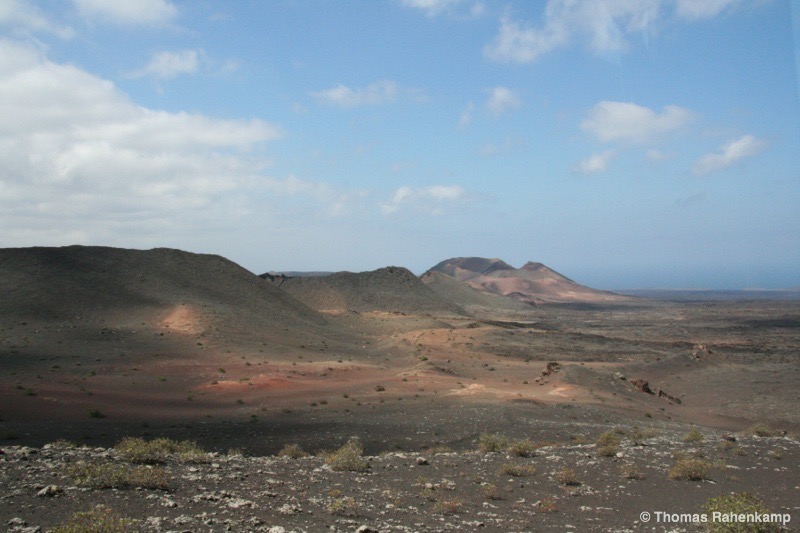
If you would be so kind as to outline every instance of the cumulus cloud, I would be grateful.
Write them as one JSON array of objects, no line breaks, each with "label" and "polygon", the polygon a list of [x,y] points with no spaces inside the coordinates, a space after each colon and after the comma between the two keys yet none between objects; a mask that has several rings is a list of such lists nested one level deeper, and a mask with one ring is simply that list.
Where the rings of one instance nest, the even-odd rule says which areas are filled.
[{"label": "cumulus cloud", "polygon": [[472,121],[472,116],[474,108],[474,103],[470,101],[465,109],[460,116],[459,121],[459,127],[464,128],[469,125]]},{"label": "cumulus cloud", "polygon": [[483,49],[488,58],[502,62],[530,63],[535,61],[545,54],[566,46],[577,36],[584,38],[595,53],[605,53],[622,49],[626,47],[625,34],[643,31],[653,19],[657,18],[660,0],[618,0],[603,2],[591,0],[549,0],[545,8],[543,25],[521,23],[508,17],[502,19],[499,32],[493,41]]},{"label": "cumulus cloud", "polygon": [[581,124],[581,128],[585,131],[592,134],[602,141],[625,141],[639,143],[651,140],[659,135],[679,130],[688,124],[693,118],[693,113],[686,109],[673,105],[665,106],[660,114],[646,107],[627,102],[601,101],[589,111],[587,118]]},{"label": "cumulus cloud", "polygon": [[723,170],[746,158],[753,157],[765,149],[767,145],[766,141],[759,139],[752,135],[747,134],[724,145],[716,152],[708,154],[698,159],[694,164],[692,168],[692,173],[699,176],[709,174]]},{"label": "cumulus cloud", "polygon": [[692,20],[710,18],[716,16],[740,3],[740,0],[676,0],[676,11],[678,15],[684,18]]},{"label": "cumulus cloud", "polygon": [[616,155],[616,150],[608,150],[603,152],[595,154],[577,164],[572,171],[587,175],[606,171],[611,161]]},{"label": "cumulus cloud", "polygon": [[178,11],[176,6],[167,0],[72,0],[78,11],[83,17],[105,20],[122,25],[167,25],[176,17]]},{"label": "cumulus cloud", "polygon": [[502,19],[498,34],[484,49],[485,57],[500,62],[525,63],[534,62],[544,55],[569,45],[576,41],[584,42],[591,51],[604,57],[627,50],[630,36],[657,31],[660,19],[669,16],[692,21],[714,17],[743,1],[740,0],[548,0],[540,23],[514,20],[507,16]]},{"label": "cumulus cloud", "polygon": [[381,205],[381,212],[386,215],[395,213],[405,208],[434,215],[444,214],[446,205],[465,200],[466,192],[463,187],[456,185],[435,185],[426,187],[416,188],[404,186],[395,190],[390,200]]},{"label": "cumulus cloud", "polygon": [[85,237],[133,225],[139,228],[160,226],[160,230],[182,216],[204,216],[210,205],[223,205],[254,190],[264,190],[271,182],[260,174],[268,160],[258,146],[280,136],[279,128],[261,120],[221,120],[195,113],[172,113],[139,107],[111,83],[73,66],[53,63],[34,47],[0,40],[0,70],[0,169],[0,226],[4,234],[22,238],[16,227],[43,233],[33,242],[51,242],[81,235]]},{"label": "cumulus cloud", "polygon": [[419,9],[426,12],[427,16],[435,16],[451,8],[462,1],[460,0],[401,0],[401,2],[404,6]]},{"label": "cumulus cloud", "polygon": [[198,70],[199,62],[199,57],[203,52],[192,49],[173,51],[164,51],[156,52],[152,57],[150,61],[145,67],[130,74],[128,77],[137,78],[151,75],[163,79],[171,79],[183,74],[190,74],[194,73]]},{"label": "cumulus cloud", "polygon": [[423,99],[420,90],[400,87],[396,82],[389,80],[381,80],[360,89],[353,89],[341,84],[328,89],[312,93],[313,97],[323,103],[345,108],[350,108],[371,105],[377,105],[395,102],[401,97],[411,97],[417,99]]},{"label": "cumulus cloud", "polygon": [[74,30],[68,26],[61,25],[53,21],[36,6],[26,2],[24,3],[19,0],[0,0],[0,27],[7,27],[16,33],[24,34],[29,33],[47,33],[52,34],[64,39],[68,39],[74,36]]},{"label": "cumulus cloud", "polygon": [[521,100],[515,91],[505,87],[497,86],[488,91],[490,95],[486,105],[487,108],[492,115],[496,117],[501,115],[506,112],[517,108],[521,106]]}]

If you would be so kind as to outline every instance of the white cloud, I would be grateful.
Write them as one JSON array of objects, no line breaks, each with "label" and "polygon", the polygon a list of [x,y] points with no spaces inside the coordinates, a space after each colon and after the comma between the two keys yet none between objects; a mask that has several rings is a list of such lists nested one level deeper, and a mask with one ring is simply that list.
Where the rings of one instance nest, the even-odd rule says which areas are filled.
[{"label": "white cloud", "polygon": [[601,141],[626,141],[639,143],[648,141],[659,135],[679,130],[689,123],[693,118],[693,113],[686,109],[673,105],[665,106],[662,112],[658,113],[648,108],[633,103],[602,101],[589,111],[587,118],[581,124],[581,129],[594,135]]},{"label": "white cloud", "polygon": [[538,60],[541,56],[572,44],[576,39],[585,42],[589,49],[601,56],[610,57],[626,50],[631,36],[657,32],[662,18],[671,15],[678,18],[693,21],[712,18],[738,4],[743,0],[548,0],[540,23],[520,22],[507,16],[502,19],[498,35],[484,49],[485,56],[498,62],[530,63]]},{"label": "white cloud", "polygon": [[498,116],[510,110],[518,108],[521,106],[521,100],[515,91],[502,86],[498,86],[493,88],[489,91],[490,95],[486,105],[490,113],[494,116]]},{"label": "white cloud", "polygon": [[416,99],[423,99],[421,92],[415,89],[400,87],[396,82],[389,80],[380,80],[360,89],[352,89],[344,85],[340,84],[332,88],[312,93],[312,96],[321,102],[345,108],[350,108],[369,105],[378,105],[397,101],[399,97],[407,96]]},{"label": "white cloud", "polygon": [[485,47],[484,54],[495,61],[526,63],[533,62],[543,55],[568,45],[576,35],[587,40],[590,47],[596,53],[606,53],[623,49],[627,46],[624,38],[626,34],[643,31],[658,16],[660,0],[612,0],[601,2],[593,0],[549,0],[544,12],[544,20],[541,26],[520,23],[507,17],[502,20],[500,30],[494,41]]},{"label": "white cloud", "polygon": [[200,54],[201,56],[203,51],[189,49],[172,52],[168,51],[161,51],[154,54],[148,64],[141,69],[130,74],[130,77],[136,78],[151,75],[164,79],[170,79],[182,74],[190,74],[194,73],[198,70]]},{"label": "white cloud", "polygon": [[381,212],[385,215],[393,214],[405,208],[433,215],[444,215],[446,205],[464,201],[467,193],[463,187],[456,185],[436,185],[426,187],[416,188],[405,186],[396,189],[389,201],[381,205]]},{"label": "white cloud", "polygon": [[419,9],[425,11],[428,16],[435,16],[450,9],[452,7],[461,2],[461,0],[400,0],[404,6]]},{"label": "white cloud", "polygon": [[64,39],[72,38],[74,35],[74,30],[67,26],[60,25],[54,22],[35,5],[28,3],[24,3],[18,0],[0,0],[0,27],[7,26],[17,33],[35,33],[40,32],[53,34]]},{"label": "white cloud", "polygon": [[740,0],[676,0],[676,11],[679,16],[691,20],[711,18],[732,7],[740,3]]},{"label": "white cloud", "polygon": [[717,152],[708,154],[698,159],[694,164],[692,170],[695,175],[707,175],[728,168],[743,159],[754,156],[761,152],[767,145],[766,141],[759,139],[752,135],[747,134],[724,145]]},{"label": "white cloud", "polygon": [[576,165],[572,171],[587,175],[606,171],[610,162],[616,155],[616,150],[608,150],[601,153],[594,154]]},{"label": "white cloud", "polygon": [[648,160],[653,162],[657,162],[664,161],[670,158],[670,156],[659,150],[655,149],[650,149],[646,151],[645,155]]},{"label": "white cloud", "polygon": [[73,0],[78,12],[82,15],[89,18],[97,18],[123,25],[168,25],[176,16],[178,11],[176,6],[167,0]]},{"label": "white cloud", "polygon": [[120,240],[122,234],[138,236],[149,228],[162,233],[183,220],[233,220],[253,193],[275,191],[275,181],[260,175],[268,160],[259,146],[280,136],[278,128],[261,120],[220,120],[193,113],[173,113],[139,107],[111,83],[73,66],[53,63],[33,47],[0,40],[0,58],[14,58],[0,61],[0,186],[0,233],[19,239],[29,236],[35,243],[67,243],[75,236],[97,241],[112,233]]},{"label": "white cloud", "polygon": [[470,101],[465,109],[462,113],[459,119],[459,127],[464,128],[469,125],[472,121],[472,116],[474,108],[474,103]]}]

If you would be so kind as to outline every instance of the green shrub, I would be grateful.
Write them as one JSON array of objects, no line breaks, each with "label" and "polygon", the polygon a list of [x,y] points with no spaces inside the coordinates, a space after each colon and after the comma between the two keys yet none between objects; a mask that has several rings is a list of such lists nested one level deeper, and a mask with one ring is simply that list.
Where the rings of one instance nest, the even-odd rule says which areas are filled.
[{"label": "green shrub", "polygon": [[99,489],[127,489],[142,488],[162,490],[170,490],[170,483],[166,472],[161,467],[139,466],[134,467],[126,464],[104,463],[97,463],[89,464],[81,462],[67,467],[66,473],[78,486]]},{"label": "green shrub", "polygon": [[[728,495],[711,498],[703,505],[703,511],[710,516],[717,512],[724,514],[766,514],[771,513],[759,498],[748,493],[734,493]],[[706,530],[716,533],[730,532],[743,533],[760,533],[777,532],[782,529],[778,524],[766,523],[730,523],[709,521],[706,525]]]},{"label": "green shrub", "polygon": [[513,455],[520,457],[528,457],[532,456],[537,448],[536,444],[529,439],[519,439],[511,442],[508,447],[508,452]]},{"label": "green shrub", "polygon": [[612,445],[605,445],[607,446],[602,446],[597,449],[598,456],[603,457],[615,457],[619,451],[619,447]]},{"label": "green shrub", "polygon": [[576,475],[574,469],[564,467],[559,473],[558,476],[558,481],[562,484],[568,486],[578,486],[581,484]]},{"label": "green shrub", "polygon": [[92,510],[84,512],[77,512],[72,515],[68,522],[53,529],[51,533],[132,533],[137,531],[132,520],[124,518],[103,505],[98,505]]},{"label": "green shrub", "polygon": [[535,469],[532,465],[526,464],[504,463],[499,467],[498,472],[500,475],[504,475],[516,477],[521,477],[533,475],[535,473]]},{"label": "green shrub", "polygon": [[297,459],[307,457],[309,454],[302,450],[298,445],[294,444],[286,444],[278,453],[278,457],[287,457],[293,459]]},{"label": "green shrub", "polygon": [[680,458],[669,472],[669,478],[676,480],[684,480],[699,481],[708,479],[708,475],[712,465],[707,461],[698,459],[684,458]]},{"label": "green shrub", "polygon": [[508,441],[506,437],[498,434],[483,434],[479,436],[478,443],[478,450],[484,453],[492,453],[504,451],[508,445]]},{"label": "green shrub", "polygon": [[333,470],[339,471],[365,472],[369,467],[369,463],[363,456],[363,447],[358,439],[351,439],[349,442],[337,450],[327,455],[326,462]]},{"label": "green shrub", "polygon": [[177,441],[166,438],[159,438],[149,441],[136,437],[125,437],[115,446],[115,450],[125,459],[131,462],[141,464],[157,464],[166,462],[172,456],[182,463],[202,463],[209,462],[208,454],[204,451],[193,441]]},{"label": "green shrub", "polygon": [[694,428],[686,434],[682,440],[686,443],[698,444],[704,441],[704,435],[700,431]]},{"label": "green shrub", "polygon": [[751,435],[761,437],[771,437],[775,434],[773,430],[767,425],[763,423],[758,423],[749,428],[747,432]]},{"label": "green shrub", "polygon": [[340,497],[332,500],[327,507],[329,513],[334,515],[348,517],[354,517],[358,516],[359,510],[359,506],[355,499],[351,497]]}]

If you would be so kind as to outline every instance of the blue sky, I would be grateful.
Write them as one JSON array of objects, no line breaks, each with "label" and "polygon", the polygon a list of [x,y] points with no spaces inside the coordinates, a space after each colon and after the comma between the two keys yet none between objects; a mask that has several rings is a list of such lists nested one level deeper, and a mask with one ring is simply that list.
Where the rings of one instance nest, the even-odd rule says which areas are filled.
[{"label": "blue sky", "polygon": [[224,255],[256,273],[272,270],[366,270],[398,264],[419,273],[452,256],[499,257],[518,267],[529,260],[542,262],[579,282],[601,288],[775,288],[800,286],[800,6],[788,0],[402,0],[324,1],[98,0],[44,1],[0,0],[0,246],[91,244],[141,248],[164,246]]}]

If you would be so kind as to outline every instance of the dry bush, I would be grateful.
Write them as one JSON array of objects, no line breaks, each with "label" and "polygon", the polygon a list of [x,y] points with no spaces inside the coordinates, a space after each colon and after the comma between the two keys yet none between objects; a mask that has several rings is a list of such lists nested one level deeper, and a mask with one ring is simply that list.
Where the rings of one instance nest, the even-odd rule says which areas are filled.
[{"label": "dry bush", "polygon": [[769,426],[764,423],[758,423],[748,428],[747,433],[750,435],[761,437],[771,437],[775,435],[775,433]]},{"label": "dry bush", "polygon": [[356,500],[351,497],[339,497],[334,499],[328,504],[327,509],[330,514],[345,517],[357,517],[359,513],[359,506]]},{"label": "dry bush", "polygon": [[434,505],[433,509],[435,513],[447,515],[456,514],[463,506],[463,502],[458,499],[451,499],[447,500],[438,500]]},{"label": "dry bush", "polygon": [[531,465],[526,464],[504,463],[499,467],[498,472],[501,475],[517,477],[523,477],[535,474],[535,468]]},{"label": "dry bush", "polygon": [[577,477],[574,469],[565,467],[559,473],[557,477],[558,481],[562,484],[566,486],[578,486],[581,484]]},{"label": "dry bush", "polygon": [[326,458],[326,462],[333,470],[338,471],[365,472],[369,467],[369,463],[363,456],[363,447],[358,439],[351,439],[350,441],[337,450],[328,454]]},{"label": "dry bush", "polygon": [[676,463],[669,471],[669,479],[682,480],[699,481],[708,479],[708,475],[713,465],[707,461],[699,459],[681,458]]},{"label": "dry bush", "polygon": [[97,489],[130,489],[141,488],[163,490],[169,490],[171,486],[167,473],[163,468],[146,466],[132,466],[124,464],[106,463],[89,464],[82,462],[67,467],[66,474],[79,486]]},{"label": "dry bush", "polygon": [[508,445],[508,439],[504,436],[497,434],[480,434],[478,441],[478,450],[484,453],[495,453],[504,451]]},{"label": "dry bush", "polygon": [[193,441],[176,441],[166,438],[160,438],[149,441],[135,437],[125,437],[114,448],[123,458],[133,463],[144,464],[157,464],[166,462],[171,457],[175,457],[178,461],[186,463],[205,463],[210,461],[208,454]]},{"label": "dry bush", "polygon": [[520,457],[529,457],[533,456],[537,446],[531,439],[519,439],[511,442],[508,446],[508,452],[513,455]]},{"label": "dry bush", "polygon": [[694,428],[686,434],[683,439],[683,442],[688,443],[694,444],[698,444],[704,441],[704,435],[700,431]]},{"label": "dry bush", "polygon": [[[748,493],[734,493],[709,499],[703,506],[703,511],[708,515],[718,512],[724,515],[733,514],[767,514],[771,512],[759,498]],[[708,522],[705,527],[707,531],[718,533],[728,532],[745,533],[762,533],[777,532],[783,530],[778,524],[764,523]]]},{"label": "dry bush", "polygon": [[51,533],[135,533],[138,529],[134,527],[134,521],[122,517],[107,507],[99,505],[92,510],[84,512],[77,512],[72,515],[68,522],[53,529]]},{"label": "dry bush", "polygon": [[298,445],[294,444],[286,444],[278,453],[278,457],[285,457],[293,459],[298,459],[310,456],[309,454],[301,449]]}]

